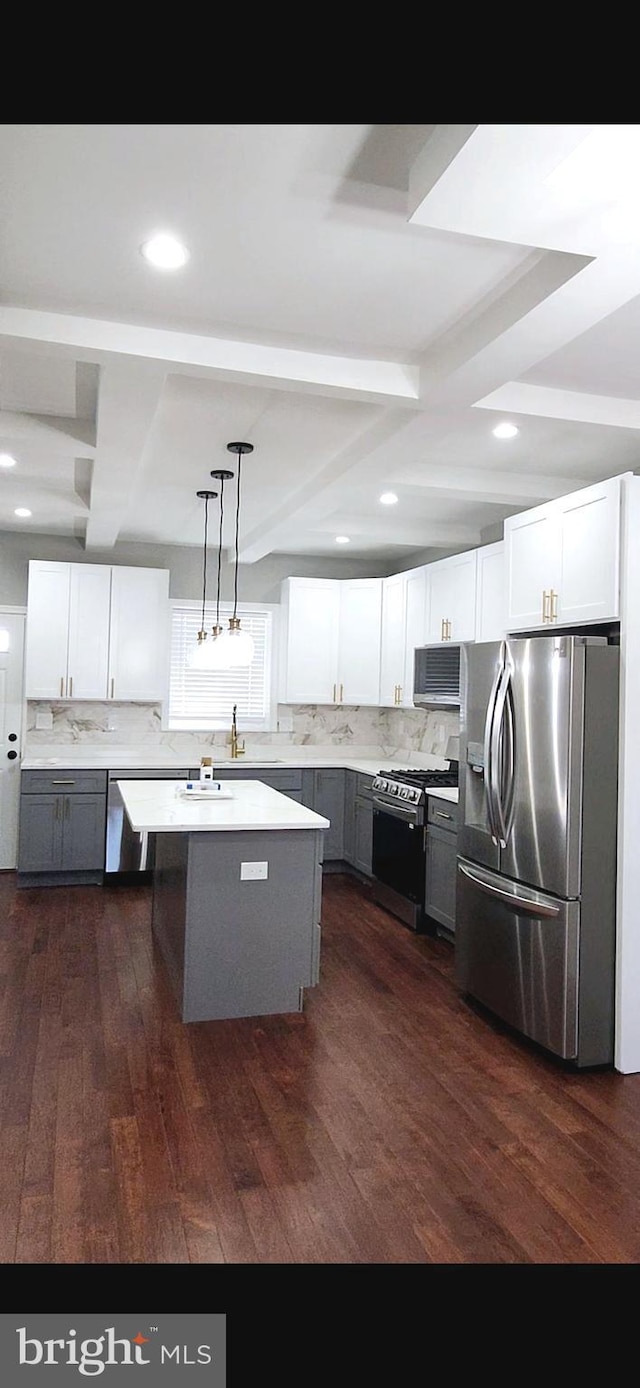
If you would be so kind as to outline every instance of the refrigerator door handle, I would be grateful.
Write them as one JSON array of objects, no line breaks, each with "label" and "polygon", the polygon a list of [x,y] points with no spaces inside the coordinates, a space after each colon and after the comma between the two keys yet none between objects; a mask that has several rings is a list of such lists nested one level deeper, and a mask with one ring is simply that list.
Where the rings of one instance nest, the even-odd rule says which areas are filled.
[{"label": "refrigerator door handle", "polygon": [[506,701],[510,678],[510,673],[507,666],[503,665],[499,680],[493,713],[490,740],[490,778],[495,807],[495,820],[497,828],[498,841],[500,848],[505,848],[507,840],[507,829],[502,799],[504,719]]},{"label": "refrigerator door handle", "polygon": [[494,797],[494,788],[492,758],[492,737],[494,722],[495,707],[498,691],[505,667],[502,662],[504,647],[501,647],[501,663],[495,675],[493,684],[487,707],[484,736],[484,777],[487,812],[492,841],[497,847],[499,843],[496,804]]},{"label": "refrigerator door handle", "polygon": [[560,907],[547,900],[542,899],[539,894],[533,893],[525,896],[518,892],[506,890],[474,872],[471,867],[459,860],[458,865],[458,871],[468,878],[478,889],[486,894],[504,901],[513,910],[517,908],[519,913],[531,915],[536,918],[557,918],[560,914]]}]

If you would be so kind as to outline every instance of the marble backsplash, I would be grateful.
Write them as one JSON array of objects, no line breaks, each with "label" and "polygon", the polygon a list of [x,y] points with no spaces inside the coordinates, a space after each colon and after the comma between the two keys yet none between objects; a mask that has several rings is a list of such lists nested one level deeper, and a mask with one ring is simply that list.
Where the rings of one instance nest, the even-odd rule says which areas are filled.
[{"label": "marble backsplash", "polygon": [[[291,731],[247,732],[246,745],[307,746],[350,745],[382,748],[388,756],[400,748],[444,757],[449,736],[459,733],[459,715],[457,710],[431,712],[388,708],[305,705],[278,708],[278,723],[283,722]],[[161,705],[87,702],[64,703],[28,701],[25,747],[33,754],[42,745],[89,743],[96,746],[160,745],[185,754],[207,746],[223,747],[227,738],[226,732],[187,732],[162,729]],[[36,713],[43,714],[48,723],[50,714],[52,726],[36,729]],[[245,736],[240,724],[239,735]]]}]

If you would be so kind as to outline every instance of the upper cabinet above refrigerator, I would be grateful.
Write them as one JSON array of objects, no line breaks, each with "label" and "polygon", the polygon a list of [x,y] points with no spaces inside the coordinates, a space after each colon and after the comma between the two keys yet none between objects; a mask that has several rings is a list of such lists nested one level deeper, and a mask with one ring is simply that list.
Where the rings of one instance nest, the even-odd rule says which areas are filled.
[{"label": "upper cabinet above refrigerator", "polygon": [[619,578],[622,477],[616,477],[508,518],[504,522],[507,592],[507,631],[513,631],[610,621],[619,619]]}]

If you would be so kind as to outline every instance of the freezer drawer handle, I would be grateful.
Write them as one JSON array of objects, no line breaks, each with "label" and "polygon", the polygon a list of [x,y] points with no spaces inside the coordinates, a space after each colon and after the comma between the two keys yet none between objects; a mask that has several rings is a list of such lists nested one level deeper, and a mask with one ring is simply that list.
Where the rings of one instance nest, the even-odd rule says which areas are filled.
[{"label": "freezer drawer handle", "polygon": [[506,902],[513,908],[517,907],[521,911],[534,917],[557,918],[560,913],[560,908],[547,903],[537,902],[503,890],[487,882],[478,876],[464,864],[459,862],[458,870],[473,882],[479,889],[487,894],[498,898]]}]

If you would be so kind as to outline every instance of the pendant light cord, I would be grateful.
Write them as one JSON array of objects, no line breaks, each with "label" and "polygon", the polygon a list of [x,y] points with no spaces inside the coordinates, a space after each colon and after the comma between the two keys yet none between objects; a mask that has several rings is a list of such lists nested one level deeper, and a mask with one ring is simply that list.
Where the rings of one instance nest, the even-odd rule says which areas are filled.
[{"label": "pendant light cord", "polygon": [[219,627],[220,611],[221,570],[221,558],[222,552],[223,530],[224,500],[224,490],[225,480],[223,476],[221,479],[220,504],[220,520],[217,570],[217,592],[216,615],[216,627]]},{"label": "pendant light cord", "polygon": [[207,577],[207,547],[208,525],[208,507],[209,499],[207,495],[205,499],[204,545],[203,562],[203,587],[202,610],[201,630],[205,630],[206,581]]},{"label": "pendant light cord", "polygon": [[235,532],[235,565],[234,588],[234,607],[233,616],[235,620],[237,614],[238,592],[238,563],[239,541],[240,490],[241,486],[241,477],[242,453],[238,451],[238,466],[237,489],[236,513]]}]

